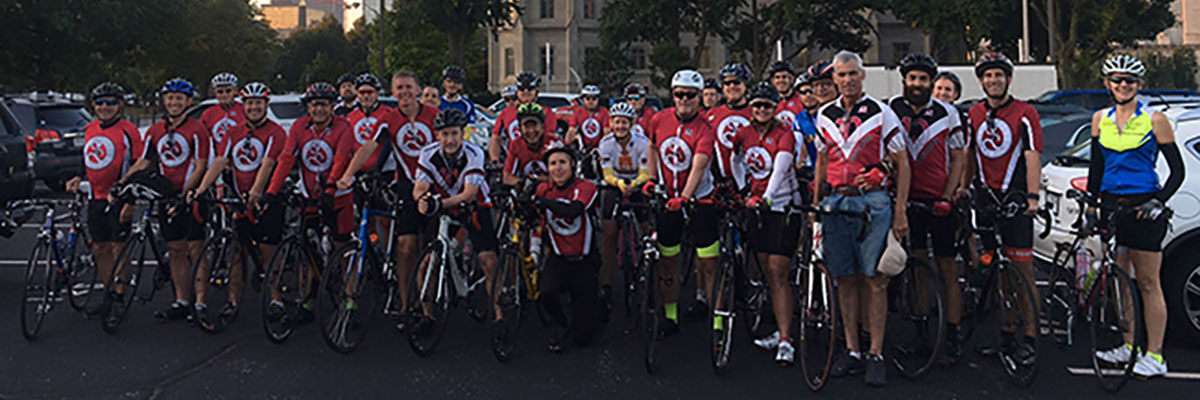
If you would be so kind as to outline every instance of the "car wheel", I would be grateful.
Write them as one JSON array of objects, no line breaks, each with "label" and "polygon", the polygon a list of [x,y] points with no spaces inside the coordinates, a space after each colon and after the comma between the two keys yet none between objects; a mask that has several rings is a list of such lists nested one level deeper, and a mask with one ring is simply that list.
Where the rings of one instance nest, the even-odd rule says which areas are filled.
[{"label": "car wheel", "polygon": [[1168,309],[1168,331],[1173,341],[1180,343],[1200,344],[1200,262],[1192,260],[1169,264],[1161,273],[1162,288]]}]

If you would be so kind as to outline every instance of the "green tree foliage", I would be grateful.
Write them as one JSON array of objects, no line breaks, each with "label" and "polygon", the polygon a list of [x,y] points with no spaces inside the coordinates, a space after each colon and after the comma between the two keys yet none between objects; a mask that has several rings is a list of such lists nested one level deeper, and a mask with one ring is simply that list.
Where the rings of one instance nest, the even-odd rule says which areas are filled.
[{"label": "green tree foliage", "polygon": [[1152,51],[1145,51],[1138,57],[1144,62],[1147,69],[1144,86],[1148,88],[1193,89],[1197,88],[1196,76],[1200,71],[1195,50],[1185,46],[1178,46],[1166,52]]},{"label": "green tree foliage", "polygon": [[[385,50],[387,72],[379,74],[377,52],[379,39],[376,23],[373,21],[349,33],[353,38],[360,29],[368,41],[367,46],[371,49],[368,64],[372,70],[384,78],[401,69],[411,71],[417,74],[423,84],[440,87],[442,70],[448,65],[456,63],[448,49],[449,40],[445,34],[432,24],[428,18],[413,18],[423,12],[415,1],[396,1],[386,15]],[[469,94],[486,92],[487,80],[486,34],[482,31],[477,31],[465,47],[465,63],[458,64],[467,70],[468,81],[463,89]]]},{"label": "green tree foliage", "polygon": [[1066,89],[1093,87],[1098,71],[1099,63],[1117,47],[1130,47],[1140,40],[1149,40],[1176,22],[1170,8],[1172,0],[1052,0],[1052,9],[1047,8],[1047,0],[1031,0],[1032,13],[1040,24],[1047,30],[1054,49],[1052,56],[1058,65],[1059,86]]},{"label": "green tree foliage", "polygon": [[295,32],[283,42],[282,50],[276,63],[276,85],[286,90],[300,90],[307,84],[320,81],[333,82],[344,73],[361,73],[366,71],[366,55],[364,47],[351,45],[342,28],[335,18],[328,16],[316,26]]},{"label": "green tree foliage", "polygon": [[614,96],[621,92],[632,76],[631,61],[626,50],[611,44],[599,46],[590,57],[585,58],[584,63],[586,78],[588,82],[593,82],[600,88],[602,92]]},{"label": "green tree foliage", "polygon": [[876,34],[870,22],[866,17],[867,12],[880,6],[880,0],[845,0],[835,1],[813,0],[780,0],[773,2],[762,0],[750,0],[736,13],[735,33],[729,47],[735,59],[745,64],[755,72],[761,72],[775,57],[775,43],[779,40],[795,44],[793,54],[784,54],[784,59],[792,59],[804,49],[845,49],[858,52],[864,51],[870,47],[869,36]]},{"label": "green tree foliage", "polygon": [[[888,0],[887,9],[898,18],[907,22],[913,27],[920,30],[931,38],[933,47],[932,55],[942,63],[967,63],[967,51],[973,49],[984,37],[1007,44],[1010,39],[1014,40],[1022,33],[1013,27],[1020,27],[1020,20],[1012,21],[1001,20],[1005,16],[1020,16],[1019,1],[995,0]],[[996,34],[1002,28],[1015,32],[1015,36],[998,38]]]},{"label": "green tree foliage", "polygon": [[[475,40],[482,29],[489,29],[493,34],[501,27],[512,25],[523,11],[518,0],[400,0],[395,2],[396,9],[415,8],[426,18],[421,18],[443,34],[450,54],[450,60],[459,65],[465,64],[468,59],[469,45]],[[408,14],[405,18],[411,18],[412,14]]]}]

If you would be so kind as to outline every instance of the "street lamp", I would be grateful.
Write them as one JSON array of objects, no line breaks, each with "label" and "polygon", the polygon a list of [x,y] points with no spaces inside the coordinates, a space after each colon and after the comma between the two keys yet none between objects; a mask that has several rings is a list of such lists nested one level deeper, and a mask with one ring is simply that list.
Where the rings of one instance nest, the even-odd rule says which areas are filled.
[{"label": "street lamp", "polygon": [[[379,75],[387,75],[385,52],[385,39],[384,39],[386,19],[386,6],[383,0],[378,0],[379,4],[379,8],[375,8],[368,5],[363,0],[352,4],[345,4],[345,9],[353,9],[361,7],[366,11],[372,11],[376,13],[377,17],[376,27],[378,32],[379,48],[378,52],[379,60]],[[363,14],[365,19],[366,12]]]}]

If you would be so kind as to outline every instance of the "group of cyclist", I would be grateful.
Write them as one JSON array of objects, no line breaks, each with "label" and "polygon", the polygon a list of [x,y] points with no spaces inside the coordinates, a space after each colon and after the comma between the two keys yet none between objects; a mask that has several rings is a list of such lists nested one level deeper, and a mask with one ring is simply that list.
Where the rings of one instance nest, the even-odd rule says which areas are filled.
[{"label": "group of cyclist", "polygon": [[[762,220],[747,236],[763,269],[778,330],[754,343],[775,351],[778,364],[794,362],[793,290],[788,281],[803,227],[814,218],[797,210],[810,205],[868,215],[862,220],[831,213],[822,218],[823,261],[836,281],[846,352],[833,367],[833,376],[865,375],[867,385],[886,384],[884,345],[888,307],[888,277],[877,269],[890,237],[909,244],[912,257],[934,260],[946,294],[948,331],[943,359],[952,364],[961,356],[959,325],[964,308],[954,247],[958,221],[951,214],[954,203],[974,197],[977,219],[999,218],[979,199],[1022,197],[1024,212],[999,221],[999,234],[980,234],[984,252],[1003,251],[1033,283],[1033,214],[1038,211],[1042,144],[1041,123],[1034,107],[1009,95],[1015,66],[1002,53],[980,56],[974,70],[986,97],[963,114],[952,105],[962,93],[962,82],[925,54],[910,54],[899,63],[904,94],[883,101],[863,92],[864,64],[857,54],[844,51],[799,71],[786,61],[773,62],[757,85],[748,67],[727,63],[713,79],[688,68],[674,73],[669,87],[674,106],[657,112],[647,104],[646,87],[630,83],[610,107],[600,106],[600,89],[584,85],[560,139],[558,114],[537,103],[539,76],[524,71],[501,93],[505,100],[486,149],[464,140],[464,128],[475,120],[475,105],[461,93],[467,72],[454,65],[443,70],[442,95],[428,102],[418,76],[405,70],[392,74],[389,88],[374,74],[343,75],[336,84],[311,83],[301,99],[308,112],[286,132],[266,115],[272,91],[260,81],[241,86],[231,73],[216,74],[209,85],[217,101],[198,121],[185,114],[198,92],[182,77],[165,82],[159,92],[166,116],[143,135],[121,116],[125,91],[113,82],[96,85],[90,96],[98,120],[86,126],[85,174],[67,184],[74,191],[84,177],[90,184],[87,219],[100,276],[109,277],[130,220],[130,206],[116,203],[113,190],[129,182],[165,178],[164,189],[183,200],[171,205],[163,224],[175,300],[154,317],[210,324],[206,307],[219,307],[222,320],[235,318],[242,303],[243,271],[235,272],[225,305],[204,304],[205,283],[189,269],[204,241],[204,212],[197,199],[207,196],[244,198],[253,218],[239,219],[238,231],[258,242],[263,260],[271,260],[284,228],[283,187],[296,166],[298,192],[320,203],[319,213],[335,245],[350,241],[358,219],[353,187],[360,178],[393,182],[402,204],[397,206],[395,266],[401,310],[416,310],[398,319],[398,329],[424,329],[433,322],[428,306],[409,296],[414,276],[423,277],[422,240],[433,236],[432,216],[444,213],[461,219],[490,290],[499,259],[492,194],[511,189],[544,220],[527,249],[541,265],[541,299],[556,328],[547,348],[562,352],[567,337],[584,346],[594,339],[611,313],[618,230],[613,211],[622,203],[664,199],[655,215],[662,314],[660,340],[679,331],[680,315],[708,315],[720,250],[718,220],[733,209],[755,210]],[[1133,267],[1145,301],[1149,346],[1136,361],[1133,338],[1102,356],[1113,362],[1135,362],[1138,375],[1159,376],[1167,372],[1161,346],[1166,314],[1158,279],[1166,220],[1156,218],[1183,179],[1182,164],[1168,119],[1135,100],[1145,68],[1134,58],[1119,54],[1104,64],[1103,75],[1117,105],[1095,113],[1088,189],[1110,203],[1140,210],[1118,223],[1121,264]],[[686,239],[695,255],[696,298],[683,313],[680,309],[680,264]],[[1037,326],[1004,333],[999,341],[1023,362],[1033,363]],[[1163,186],[1153,170],[1159,151],[1167,159],[1172,174]],[[274,290],[266,318],[282,318],[285,305]],[[105,281],[107,295],[120,305],[126,288]],[[599,170],[581,175],[580,162],[595,158]],[[516,317],[495,306],[494,324]],[[398,102],[395,109],[379,102],[388,89]],[[301,319],[313,319],[311,299],[300,310]],[[372,232],[386,238],[383,221],[372,221]],[[716,334],[727,328],[719,315],[710,327]],[[736,199],[732,206],[713,200],[719,197]]]}]

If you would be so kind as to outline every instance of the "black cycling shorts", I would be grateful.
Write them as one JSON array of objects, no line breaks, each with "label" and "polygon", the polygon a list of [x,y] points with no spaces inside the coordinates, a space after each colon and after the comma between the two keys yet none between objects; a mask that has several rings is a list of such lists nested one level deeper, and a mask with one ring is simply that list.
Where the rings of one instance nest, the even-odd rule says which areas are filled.
[{"label": "black cycling shorts", "polygon": [[[622,195],[619,189],[607,186],[600,188],[599,196],[600,206],[599,211],[601,220],[608,221],[614,220],[614,210],[618,208],[622,201]],[[635,203],[641,203],[645,202],[644,196],[638,190],[629,196],[629,201]],[[647,216],[645,213],[645,208],[635,209],[635,213],[641,221],[647,221]]]},{"label": "black cycling shorts", "polygon": [[[976,222],[985,236],[992,226],[995,219],[1000,218],[998,225],[1001,242],[1008,251],[1015,251],[1019,253],[1017,257],[1031,256],[1031,250],[1033,246],[1033,217],[1022,213],[1012,218],[1006,219],[1001,218],[996,207],[991,199],[985,198],[986,194],[976,196]],[[1005,193],[996,193],[997,198],[1004,199]],[[986,248],[989,238],[982,238]]]},{"label": "black cycling shorts", "polygon": [[[1118,246],[1123,246],[1135,250],[1151,252],[1157,252],[1162,250],[1162,242],[1165,237],[1168,225],[1167,220],[1154,221],[1137,218],[1137,211],[1121,212],[1116,223],[1116,238]],[[1136,207],[1153,198],[1154,194],[1125,195],[1121,196],[1104,193],[1101,197],[1101,204],[1108,205],[1115,204],[1122,208],[1131,208]],[[1102,207],[1102,220],[1106,221],[1113,216],[1110,207]]]},{"label": "black cycling shorts", "polygon": [[201,219],[200,215],[206,215],[197,202],[190,205],[181,205],[177,207],[174,215],[168,215],[163,218],[162,224],[163,230],[162,234],[166,242],[185,241],[199,241],[204,240],[204,223]]},{"label": "black cycling shorts", "polygon": [[934,257],[955,257],[955,249],[956,220],[953,215],[937,216],[932,213],[933,200],[912,200],[920,201],[929,207],[908,207],[907,215],[910,231],[909,230],[910,249],[928,249],[928,243],[932,243]]},{"label": "black cycling shorts", "polygon": [[752,244],[757,252],[787,257],[791,257],[796,253],[802,222],[801,214],[792,214],[789,218],[785,213],[772,211],[761,213],[761,223],[752,226]]},{"label": "black cycling shorts", "polygon": [[119,242],[124,240],[129,231],[129,223],[122,224],[118,221],[121,207],[117,205],[112,205],[111,210],[106,210],[110,207],[110,203],[106,200],[93,199],[88,202],[87,213],[87,226],[88,232],[93,242]]},{"label": "black cycling shorts", "polygon": [[331,239],[336,242],[340,243],[349,241],[352,233],[357,226],[357,217],[354,211],[354,206],[351,194],[335,197],[332,210],[322,207],[321,212],[321,217],[323,222],[330,230],[332,234]]},{"label": "black cycling shorts", "polygon": [[239,233],[249,233],[254,241],[262,244],[273,245],[278,245],[281,241],[284,229],[284,210],[286,208],[279,205],[262,208],[253,225],[248,218],[242,217],[237,220],[237,228]]},{"label": "black cycling shorts", "polygon": [[[711,245],[717,241],[718,231],[718,223],[714,206],[710,204],[696,204],[688,214],[687,227],[688,233],[692,235],[693,242],[697,248],[703,248]],[[684,230],[684,216],[682,211],[671,211],[661,210],[657,219],[657,236],[658,244],[663,247],[672,247],[677,246],[681,243]]]},{"label": "black cycling shorts", "polygon": [[[472,214],[462,214],[455,217],[458,221],[462,223],[466,229],[473,248],[476,253],[480,253],[490,251],[496,251],[498,247],[492,207],[484,208],[480,207]],[[434,240],[437,236],[437,231],[439,222],[439,218],[425,218],[427,222],[426,227],[425,236],[426,240]]]}]

